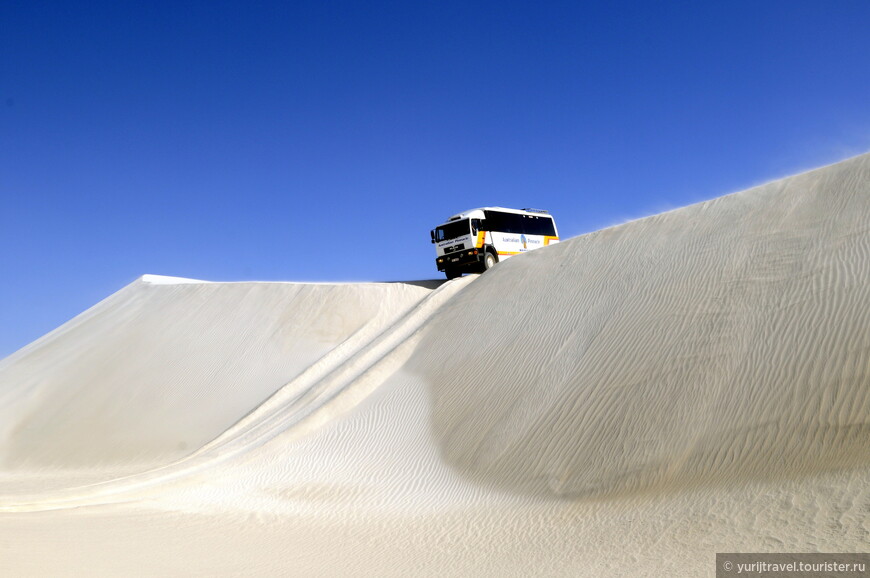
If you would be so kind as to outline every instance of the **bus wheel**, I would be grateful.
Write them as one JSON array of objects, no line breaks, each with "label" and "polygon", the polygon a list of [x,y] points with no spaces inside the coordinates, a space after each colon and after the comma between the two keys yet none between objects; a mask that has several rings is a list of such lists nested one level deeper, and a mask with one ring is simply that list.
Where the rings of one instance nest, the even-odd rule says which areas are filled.
[{"label": "bus wheel", "polygon": [[462,272],[455,270],[446,270],[445,273],[447,279],[450,280],[454,279],[461,276]]},{"label": "bus wheel", "polygon": [[490,269],[498,262],[497,257],[493,253],[488,251],[484,257],[483,266],[483,270],[484,272]]}]

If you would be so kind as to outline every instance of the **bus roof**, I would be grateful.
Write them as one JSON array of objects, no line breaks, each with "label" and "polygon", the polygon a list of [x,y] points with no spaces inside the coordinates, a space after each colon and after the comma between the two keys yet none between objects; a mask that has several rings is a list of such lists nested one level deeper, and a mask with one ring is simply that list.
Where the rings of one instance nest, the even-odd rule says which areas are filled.
[{"label": "bus roof", "polygon": [[500,207],[480,207],[482,208],[470,209],[454,215],[448,218],[446,222],[469,218],[484,218],[484,211],[496,211],[510,213],[552,218],[548,212],[540,209],[515,209]]}]

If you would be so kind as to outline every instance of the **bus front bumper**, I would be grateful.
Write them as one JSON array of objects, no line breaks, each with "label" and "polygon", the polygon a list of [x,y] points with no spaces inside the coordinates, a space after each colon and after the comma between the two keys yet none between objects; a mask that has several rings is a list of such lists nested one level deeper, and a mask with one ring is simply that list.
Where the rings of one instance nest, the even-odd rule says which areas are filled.
[{"label": "bus front bumper", "polygon": [[444,271],[448,269],[462,269],[471,266],[476,265],[480,263],[484,254],[482,249],[466,249],[435,258],[438,271]]}]

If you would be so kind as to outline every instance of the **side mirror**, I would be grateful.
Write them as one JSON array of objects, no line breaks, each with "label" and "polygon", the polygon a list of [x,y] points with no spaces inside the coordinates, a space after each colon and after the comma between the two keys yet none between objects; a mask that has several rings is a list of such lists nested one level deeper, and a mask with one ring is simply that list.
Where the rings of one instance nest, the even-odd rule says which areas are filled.
[{"label": "side mirror", "polygon": [[431,243],[435,244],[433,243],[437,242],[435,240],[435,231],[433,230],[430,231]]}]

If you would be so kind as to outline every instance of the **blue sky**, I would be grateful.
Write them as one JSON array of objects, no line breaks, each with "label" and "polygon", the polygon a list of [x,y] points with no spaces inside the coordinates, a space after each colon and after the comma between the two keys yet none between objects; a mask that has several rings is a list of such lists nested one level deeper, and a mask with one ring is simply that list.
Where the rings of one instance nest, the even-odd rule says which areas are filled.
[{"label": "blue sky", "polygon": [[223,280],[371,281],[438,278],[428,231],[448,215],[477,205],[550,208],[564,238],[707,199],[870,150],[870,34],[870,3],[865,1],[641,2],[332,2],[50,2],[5,0],[0,11],[0,358],[13,352],[145,273]]}]

